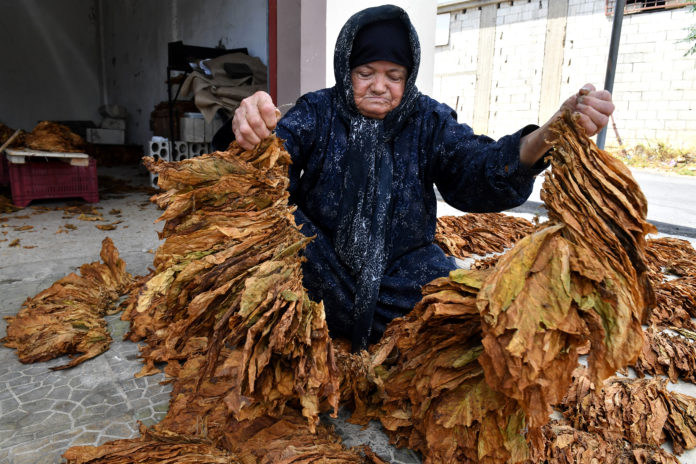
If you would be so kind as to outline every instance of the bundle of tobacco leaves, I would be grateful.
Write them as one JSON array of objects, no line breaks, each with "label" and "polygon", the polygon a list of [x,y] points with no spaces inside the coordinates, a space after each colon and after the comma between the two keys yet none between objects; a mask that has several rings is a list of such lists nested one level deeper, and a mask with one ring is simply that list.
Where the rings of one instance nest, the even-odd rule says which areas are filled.
[{"label": "bundle of tobacco leaves", "polygon": [[525,219],[507,215],[502,213],[471,213],[460,216],[444,216],[437,219],[435,242],[447,254],[463,259],[473,255],[485,255],[491,253],[500,253],[534,230],[534,224]]},{"label": "bundle of tobacco leaves", "polygon": [[588,362],[592,378],[598,382],[635,361],[639,355],[643,341],[641,325],[646,307],[655,301],[647,275],[645,234],[657,231],[646,220],[647,203],[638,185],[622,163],[598,148],[573,121],[568,113],[552,125],[555,149],[550,157],[551,171],[546,175],[541,195],[548,211],[549,221],[536,232],[519,241],[516,246],[502,257],[478,294],[478,305],[481,312],[484,351],[479,358],[489,385],[497,391],[518,401],[526,414],[526,424],[532,431],[546,423],[551,411],[550,406],[560,401],[571,382],[571,374],[578,361],[578,350],[589,340],[591,347]]},{"label": "bundle of tobacco leaves", "polygon": [[16,316],[7,316],[7,336],[1,340],[8,347],[17,349],[20,362],[27,363],[49,360],[66,354],[81,354],[64,365],[52,368],[54,370],[70,368],[100,354],[108,349],[111,341],[103,316],[115,309],[116,300],[127,290],[132,278],[125,270],[126,264],[120,257],[110,238],[105,238],[102,243],[101,256],[103,263],[97,262],[81,265],[80,274],[72,273],[64,277],[32,298],[27,299]]},{"label": "bundle of tobacco leaves", "polygon": [[167,417],[136,440],[117,440],[97,447],[73,447],[64,455],[70,463],[189,462],[294,463],[382,463],[371,451],[346,450],[332,431],[319,424],[317,416],[322,399],[335,410],[338,402],[338,377],[322,305],[310,301],[301,283],[299,252],[308,240],[298,231],[287,198],[287,167],[291,159],[274,136],[247,153],[233,144],[229,150],[177,163],[145,161],[149,168],[159,175],[159,185],[168,191],[153,198],[163,209],[165,243],[157,250],[154,270],[130,296],[123,318],[133,323],[128,338],[147,342],[141,353],[147,364],[143,372],[149,373],[157,362],[167,362],[165,370],[172,377],[173,390]]},{"label": "bundle of tobacco leaves", "polygon": [[[14,135],[15,130],[4,124],[0,122],[0,146],[4,144],[10,137]],[[19,133],[7,148],[15,148],[19,147],[24,146],[26,134],[22,129]]]},{"label": "bundle of tobacco leaves", "polygon": [[141,424],[140,429],[141,436],[137,438],[112,441],[99,447],[91,446],[76,446],[69,449],[64,453],[63,458],[70,464],[156,464],[165,462],[199,464],[242,464],[241,460],[231,453],[214,446],[211,441],[203,437],[182,435],[171,432],[159,432],[149,429]]},{"label": "bundle of tobacco leaves", "polygon": [[576,378],[563,401],[561,407],[564,415],[574,427],[600,436],[609,441],[622,439],[634,444],[654,446],[658,446],[670,439],[675,454],[681,454],[684,449],[696,448],[696,398],[675,392],[671,392],[666,389],[667,379],[637,379],[613,377],[605,381],[602,389],[596,390],[593,383],[582,369],[578,369],[575,374]]},{"label": "bundle of tobacco leaves", "polygon": [[149,429],[141,425],[141,436],[134,439],[116,440],[97,447],[91,446],[81,446],[70,448],[63,456],[69,464],[151,464],[166,462],[200,464],[350,464],[385,464],[368,449],[360,450],[346,450],[329,428],[320,425],[315,431],[311,431],[305,419],[296,413],[276,418],[265,416],[241,422],[231,421],[226,427],[224,436],[215,442],[202,433],[188,435],[164,430],[159,426]]},{"label": "bundle of tobacco leaves", "polygon": [[372,355],[373,380],[381,394],[363,393],[362,397],[373,402],[365,408],[368,417],[380,420],[394,442],[399,446],[407,446],[423,453],[426,463],[482,462],[487,463],[520,462],[527,458],[527,446],[523,433],[525,425],[524,414],[516,401],[506,397],[489,387],[478,359],[483,350],[481,343],[481,322],[476,303],[476,294],[490,272],[480,271],[456,270],[447,278],[438,279],[423,287],[424,297],[408,315],[392,322]]},{"label": "bundle of tobacco leaves", "polygon": [[79,153],[83,152],[86,147],[86,142],[82,137],[74,133],[66,126],[61,124],[48,121],[42,121],[35,126],[33,130],[25,136],[25,143],[27,147],[36,150],[54,152]]},{"label": "bundle of tobacco leaves", "polygon": [[664,274],[672,274],[678,276],[696,276],[696,252],[689,241],[671,237],[662,237],[649,240],[647,252],[651,274],[658,282],[662,280]]},{"label": "bundle of tobacco leaves", "polygon": [[679,464],[679,460],[669,453],[658,447],[632,444],[622,440],[607,440],[599,434],[579,430],[566,423],[553,421],[541,428],[543,447],[535,448],[529,461],[530,464],[544,463],[563,464],[593,464],[602,463],[625,464]]},{"label": "bundle of tobacco leaves", "polygon": [[691,329],[696,329],[692,318],[696,317],[696,252],[688,241],[674,238],[664,237],[656,239],[649,240],[647,249],[650,269],[649,276],[655,288],[656,303],[649,313],[648,324],[665,327],[681,327]]},{"label": "bundle of tobacco leaves", "polygon": [[679,379],[690,382],[696,383],[696,332],[681,328],[676,328],[677,334],[671,334],[650,326],[645,332],[646,338],[641,355],[633,367],[639,376],[666,376],[674,383]]},{"label": "bundle of tobacco leaves", "polygon": [[368,417],[379,419],[396,444],[421,451],[427,463],[471,462],[512,463],[525,461],[529,456],[528,439],[537,450],[545,449],[540,427],[548,422],[551,406],[561,400],[572,380],[571,374],[578,361],[578,351],[593,343],[589,359],[593,377],[601,380],[638,358],[642,341],[641,323],[644,309],[654,299],[645,272],[645,234],[654,230],[645,220],[646,202],[627,169],[593,144],[568,116],[555,124],[556,146],[543,192],[551,221],[522,239],[498,260],[495,268],[459,270],[424,287],[424,298],[408,316],[394,320],[372,354],[373,386],[356,383],[368,405],[363,409]]},{"label": "bundle of tobacco leaves", "polygon": [[696,315],[696,275],[663,281],[655,285],[656,302],[655,306],[651,308],[648,320],[648,324],[666,327],[681,327],[691,329],[696,329],[693,319]]},{"label": "bundle of tobacco leaves", "polygon": [[161,236],[166,239],[156,252],[154,273],[133,297],[122,318],[133,322],[128,338],[134,341],[145,340],[147,345],[141,353],[146,363],[143,374],[156,371],[154,363],[167,362],[167,374],[180,379],[190,405],[199,402],[210,407],[224,405],[226,413],[239,420],[282,414],[288,402],[300,407],[312,426],[318,422],[319,403],[324,396],[336,410],[338,403],[338,377],[322,305],[310,301],[302,284],[299,252],[308,241],[295,225],[292,208],[287,203],[287,169],[290,159],[278,139],[272,138],[247,153],[234,144],[229,150],[175,163],[145,161],[149,169],[159,175],[159,186],[167,191],[152,198],[165,210],[160,219],[166,221]]}]

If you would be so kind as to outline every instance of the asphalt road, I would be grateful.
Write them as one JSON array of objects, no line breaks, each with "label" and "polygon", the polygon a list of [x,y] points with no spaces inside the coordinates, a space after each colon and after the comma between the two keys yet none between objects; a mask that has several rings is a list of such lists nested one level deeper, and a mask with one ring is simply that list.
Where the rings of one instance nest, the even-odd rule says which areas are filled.
[{"label": "asphalt road", "polygon": [[[633,170],[633,175],[644,193],[648,201],[648,220],[657,227],[659,232],[668,235],[675,235],[692,238],[696,238],[696,177],[672,175],[647,171]],[[539,195],[544,177],[540,177],[535,184],[534,190],[528,201],[519,207],[511,210],[520,213],[527,213],[545,215]]]}]

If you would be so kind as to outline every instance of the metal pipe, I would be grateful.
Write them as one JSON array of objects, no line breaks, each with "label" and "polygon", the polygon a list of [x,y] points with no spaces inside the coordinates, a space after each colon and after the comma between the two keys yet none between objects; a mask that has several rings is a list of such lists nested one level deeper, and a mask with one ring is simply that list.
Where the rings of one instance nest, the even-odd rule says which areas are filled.
[{"label": "metal pipe", "polygon": [[[614,14],[609,52],[604,88],[612,93],[616,67],[620,39],[625,0],[616,0],[614,8]],[[600,149],[604,149],[607,127],[605,126],[600,132],[597,137],[597,145]]]}]

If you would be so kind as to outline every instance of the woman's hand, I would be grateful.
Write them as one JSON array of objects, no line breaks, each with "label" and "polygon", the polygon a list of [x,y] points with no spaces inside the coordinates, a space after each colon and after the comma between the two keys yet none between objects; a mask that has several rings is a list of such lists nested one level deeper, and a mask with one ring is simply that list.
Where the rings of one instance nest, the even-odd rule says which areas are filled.
[{"label": "woman's hand", "polygon": [[609,123],[609,118],[615,109],[610,92],[605,90],[597,91],[593,85],[588,83],[581,88],[578,93],[568,98],[561,106],[558,112],[547,122],[539,128],[523,137],[520,144],[520,158],[522,165],[533,166],[552,146],[548,144],[549,134],[549,126],[567,110],[575,117],[578,124],[585,129],[587,135],[592,136],[596,134]]},{"label": "woman's hand", "polygon": [[236,139],[240,146],[246,150],[252,149],[260,142],[271,134],[281,116],[280,112],[275,106],[269,94],[263,91],[259,91],[244,99],[235,111],[234,117],[232,123],[232,128]]},{"label": "woman's hand", "polygon": [[575,117],[577,122],[585,129],[586,133],[590,137],[600,132],[608,123],[609,119],[615,108],[613,103],[611,94],[606,90],[597,91],[593,85],[588,83],[583,86],[577,94],[570,97],[561,105],[560,113],[566,110],[570,111]]}]

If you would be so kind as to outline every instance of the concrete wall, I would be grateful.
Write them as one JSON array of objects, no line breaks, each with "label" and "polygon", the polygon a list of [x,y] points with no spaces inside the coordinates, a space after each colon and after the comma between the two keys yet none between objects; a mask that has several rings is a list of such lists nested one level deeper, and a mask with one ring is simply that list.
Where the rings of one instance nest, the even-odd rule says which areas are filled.
[{"label": "concrete wall", "polygon": [[150,114],[156,104],[167,99],[166,75],[168,42],[182,40],[184,44],[211,47],[220,45],[226,48],[248,47],[250,55],[258,56],[264,63],[268,63],[267,34],[267,3],[256,0],[205,0],[196,2],[185,0],[98,0],[102,10],[106,91],[110,103],[124,105],[130,113],[127,132],[128,140],[133,143],[143,143],[152,136],[149,126]]},{"label": "concrete wall", "polygon": [[[417,31],[421,45],[421,63],[416,83],[419,89],[426,94],[431,94],[433,87],[433,77],[435,29],[437,1],[433,0],[395,0],[387,2],[401,7],[408,12],[409,16]],[[375,6],[376,2],[369,0],[326,0],[326,77],[325,86],[331,86],[335,84],[333,64],[334,47],[341,28],[351,15],[365,8]]]},{"label": "concrete wall", "polygon": [[326,66],[327,58],[325,54],[326,46],[326,4],[324,0],[279,0],[277,4],[277,104],[284,114],[302,94],[326,87],[324,70]]},{"label": "concrete wall", "polygon": [[[492,5],[469,9],[461,8],[451,12],[449,45],[436,47],[433,95],[458,110],[460,121],[469,123],[480,120],[481,107],[474,104],[477,97],[486,92],[489,111],[484,123],[474,125],[475,130],[499,137],[526,124],[543,122],[563,100],[578,90],[586,81],[603,87],[613,18],[605,16],[605,0],[535,0],[527,1],[484,2]],[[696,17],[688,7],[633,14],[624,16],[613,96],[616,107],[614,116],[619,134],[627,145],[661,140],[677,146],[696,146],[696,56],[683,56],[690,44],[683,41],[687,27],[696,23]],[[489,48],[481,46],[481,38],[490,33],[490,28],[482,27],[482,18],[488,8],[495,9],[494,44]],[[607,146],[618,143],[611,126],[607,135]],[[559,3],[564,3],[565,18],[557,18]],[[493,63],[488,74],[480,69],[491,59]],[[458,2],[463,7],[481,0]],[[550,53],[558,53],[558,59],[548,59]],[[488,84],[490,91],[481,92]]]},{"label": "concrete wall", "polygon": [[104,103],[124,105],[130,113],[127,129],[127,142],[141,144],[152,137],[149,125],[150,114],[156,104],[167,99],[166,75],[168,42],[180,40],[189,45],[232,48],[248,47],[249,53],[268,63],[267,18],[267,3],[256,0],[59,0],[0,0],[0,40],[2,67],[0,74],[0,121],[12,127],[31,130],[39,120],[91,120],[98,124],[101,119],[97,109]]},{"label": "concrete wall", "polygon": [[92,120],[98,117],[97,111],[100,101],[99,49],[97,39],[98,23],[96,7],[96,0],[22,0],[0,0],[0,121],[14,128],[30,130],[41,120]]}]

